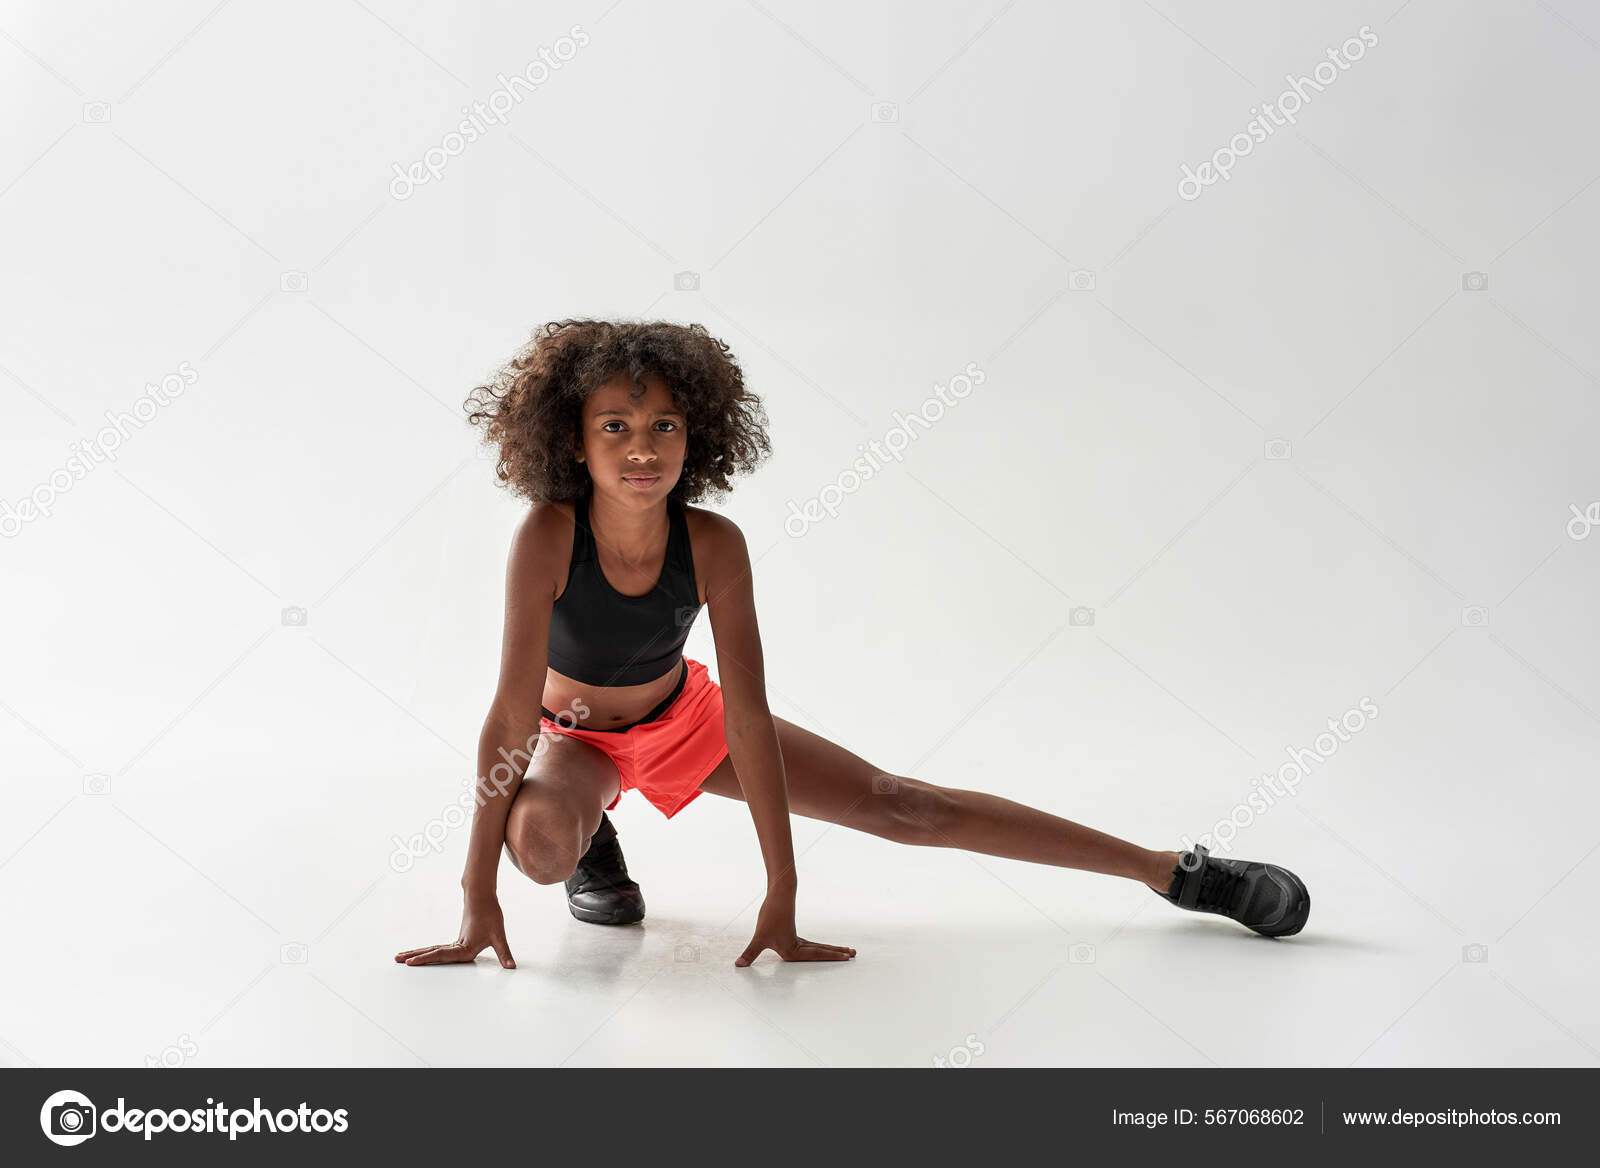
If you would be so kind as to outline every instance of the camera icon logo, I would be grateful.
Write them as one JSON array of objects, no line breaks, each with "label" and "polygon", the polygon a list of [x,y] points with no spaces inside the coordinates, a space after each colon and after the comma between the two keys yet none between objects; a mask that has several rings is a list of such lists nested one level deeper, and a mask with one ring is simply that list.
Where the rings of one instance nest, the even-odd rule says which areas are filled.
[{"label": "camera icon logo", "polygon": [[282,609],[280,614],[281,624],[285,626],[302,627],[306,626],[308,622],[308,614],[305,608],[297,606],[291,606]]},{"label": "camera icon logo", "polygon": [[1087,943],[1078,943],[1071,946],[1069,950],[1069,963],[1076,964],[1091,964],[1095,962],[1096,949],[1094,945]]},{"label": "camera icon logo", "polygon": [[111,776],[103,773],[91,773],[84,775],[82,793],[88,795],[105,795],[110,794]]},{"label": "camera icon logo", "polygon": [[305,293],[308,288],[308,277],[305,272],[297,271],[287,271],[280,274],[280,290],[287,293]]},{"label": "camera icon logo", "polygon": [[306,964],[308,957],[308,949],[303,943],[288,943],[280,946],[280,962],[284,964]]},{"label": "camera icon logo", "polygon": [[77,1091],[63,1090],[54,1093],[47,1098],[41,1109],[40,1120],[43,1133],[52,1142],[61,1146],[77,1146],[97,1133],[97,1108],[87,1097]]},{"label": "camera icon logo", "polygon": [[109,103],[101,101],[92,101],[84,104],[83,108],[82,119],[85,123],[101,124],[108,123],[111,119],[111,107]]},{"label": "camera icon logo", "polygon": [[1464,291],[1478,292],[1487,290],[1489,279],[1486,273],[1478,271],[1463,273],[1461,284]]},{"label": "camera icon logo", "polygon": [[1487,963],[1489,959],[1489,950],[1487,945],[1479,944],[1467,944],[1462,947],[1462,963]]},{"label": "camera icon logo", "polygon": [[675,274],[674,279],[674,290],[679,291],[698,291],[700,287],[700,277],[698,273],[691,271],[682,271]]},{"label": "camera icon logo", "polygon": [[1284,439],[1271,439],[1264,444],[1264,457],[1269,460],[1286,460],[1291,457],[1292,449],[1291,443]]},{"label": "camera icon logo", "polygon": [[675,947],[674,958],[676,962],[691,963],[699,961],[699,950],[697,946],[686,944],[681,944]]},{"label": "camera icon logo", "polygon": [[871,104],[869,111],[869,120],[874,123],[885,124],[899,122],[899,109],[897,103],[886,101],[876,101]]},{"label": "camera icon logo", "polygon": [[1486,627],[1489,621],[1489,614],[1488,609],[1482,606],[1469,606],[1462,609],[1461,616],[1463,626],[1470,627]]},{"label": "camera icon logo", "polygon": [[1069,625],[1076,627],[1086,627],[1095,625],[1095,611],[1092,607],[1078,606],[1071,609],[1069,613]]},{"label": "camera icon logo", "polygon": [[692,625],[700,612],[700,606],[680,606],[675,611],[675,622],[680,628]]},{"label": "camera icon logo", "polygon": [[893,794],[898,792],[899,786],[898,780],[895,776],[880,774],[872,777],[871,789],[873,794]]},{"label": "camera icon logo", "polygon": [[1090,270],[1072,270],[1069,275],[1069,289],[1073,291],[1093,291],[1096,287],[1096,273]]}]

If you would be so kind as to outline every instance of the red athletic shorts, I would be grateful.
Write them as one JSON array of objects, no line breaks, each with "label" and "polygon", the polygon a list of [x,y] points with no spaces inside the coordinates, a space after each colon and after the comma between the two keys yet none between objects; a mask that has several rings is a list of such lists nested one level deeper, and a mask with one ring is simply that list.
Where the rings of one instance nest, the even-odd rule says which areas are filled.
[{"label": "red athletic shorts", "polygon": [[620,772],[620,792],[606,809],[615,809],[623,792],[636,789],[669,819],[703,793],[698,788],[727,755],[721,688],[709,678],[706,666],[685,656],[686,673],[675,696],[634,724],[611,730],[593,730],[572,725],[570,712],[565,723],[554,719],[542,708],[541,731],[562,734],[596,746],[610,758]]}]

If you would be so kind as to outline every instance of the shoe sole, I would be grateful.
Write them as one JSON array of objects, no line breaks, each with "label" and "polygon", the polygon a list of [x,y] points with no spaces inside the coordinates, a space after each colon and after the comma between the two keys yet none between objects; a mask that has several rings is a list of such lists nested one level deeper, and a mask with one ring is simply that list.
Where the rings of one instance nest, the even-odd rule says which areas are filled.
[{"label": "shoe sole", "polygon": [[626,907],[605,911],[582,908],[569,902],[569,910],[573,917],[582,922],[607,925],[619,925],[636,923],[644,919],[643,913]]}]

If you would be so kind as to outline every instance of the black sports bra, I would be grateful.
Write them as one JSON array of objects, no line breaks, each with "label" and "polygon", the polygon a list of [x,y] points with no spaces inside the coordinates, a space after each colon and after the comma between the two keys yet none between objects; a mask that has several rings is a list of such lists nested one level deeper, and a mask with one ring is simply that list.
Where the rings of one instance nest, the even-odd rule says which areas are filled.
[{"label": "black sports bra", "polygon": [[571,562],[565,587],[553,604],[548,641],[548,664],[552,668],[589,686],[620,686],[646,683],[666,675],[679,659],[700,608],[686,516],[682,502],[668,499],[669,539],[661,574],[650,592],[637,598],[621,594],[610,585],[601,569],[588,514],[591,495],[587,493],[573,502],[575,525]]}]

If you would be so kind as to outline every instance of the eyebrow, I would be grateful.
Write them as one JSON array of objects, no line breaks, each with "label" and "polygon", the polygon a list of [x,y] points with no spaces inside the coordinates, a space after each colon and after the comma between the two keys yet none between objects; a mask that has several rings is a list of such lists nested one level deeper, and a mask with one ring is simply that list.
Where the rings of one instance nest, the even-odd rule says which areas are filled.
[{"label": "eyebrow", "polygon": [[[595,417],[601,417],[611,415],[623,417],[631,416],[631,414],[620,410],[612,409],[597,411]],[[678,417],[684,416],[681,412],[673,410],[667,411],[658,411],[650,416],[657,417],[669,416]]]}]

